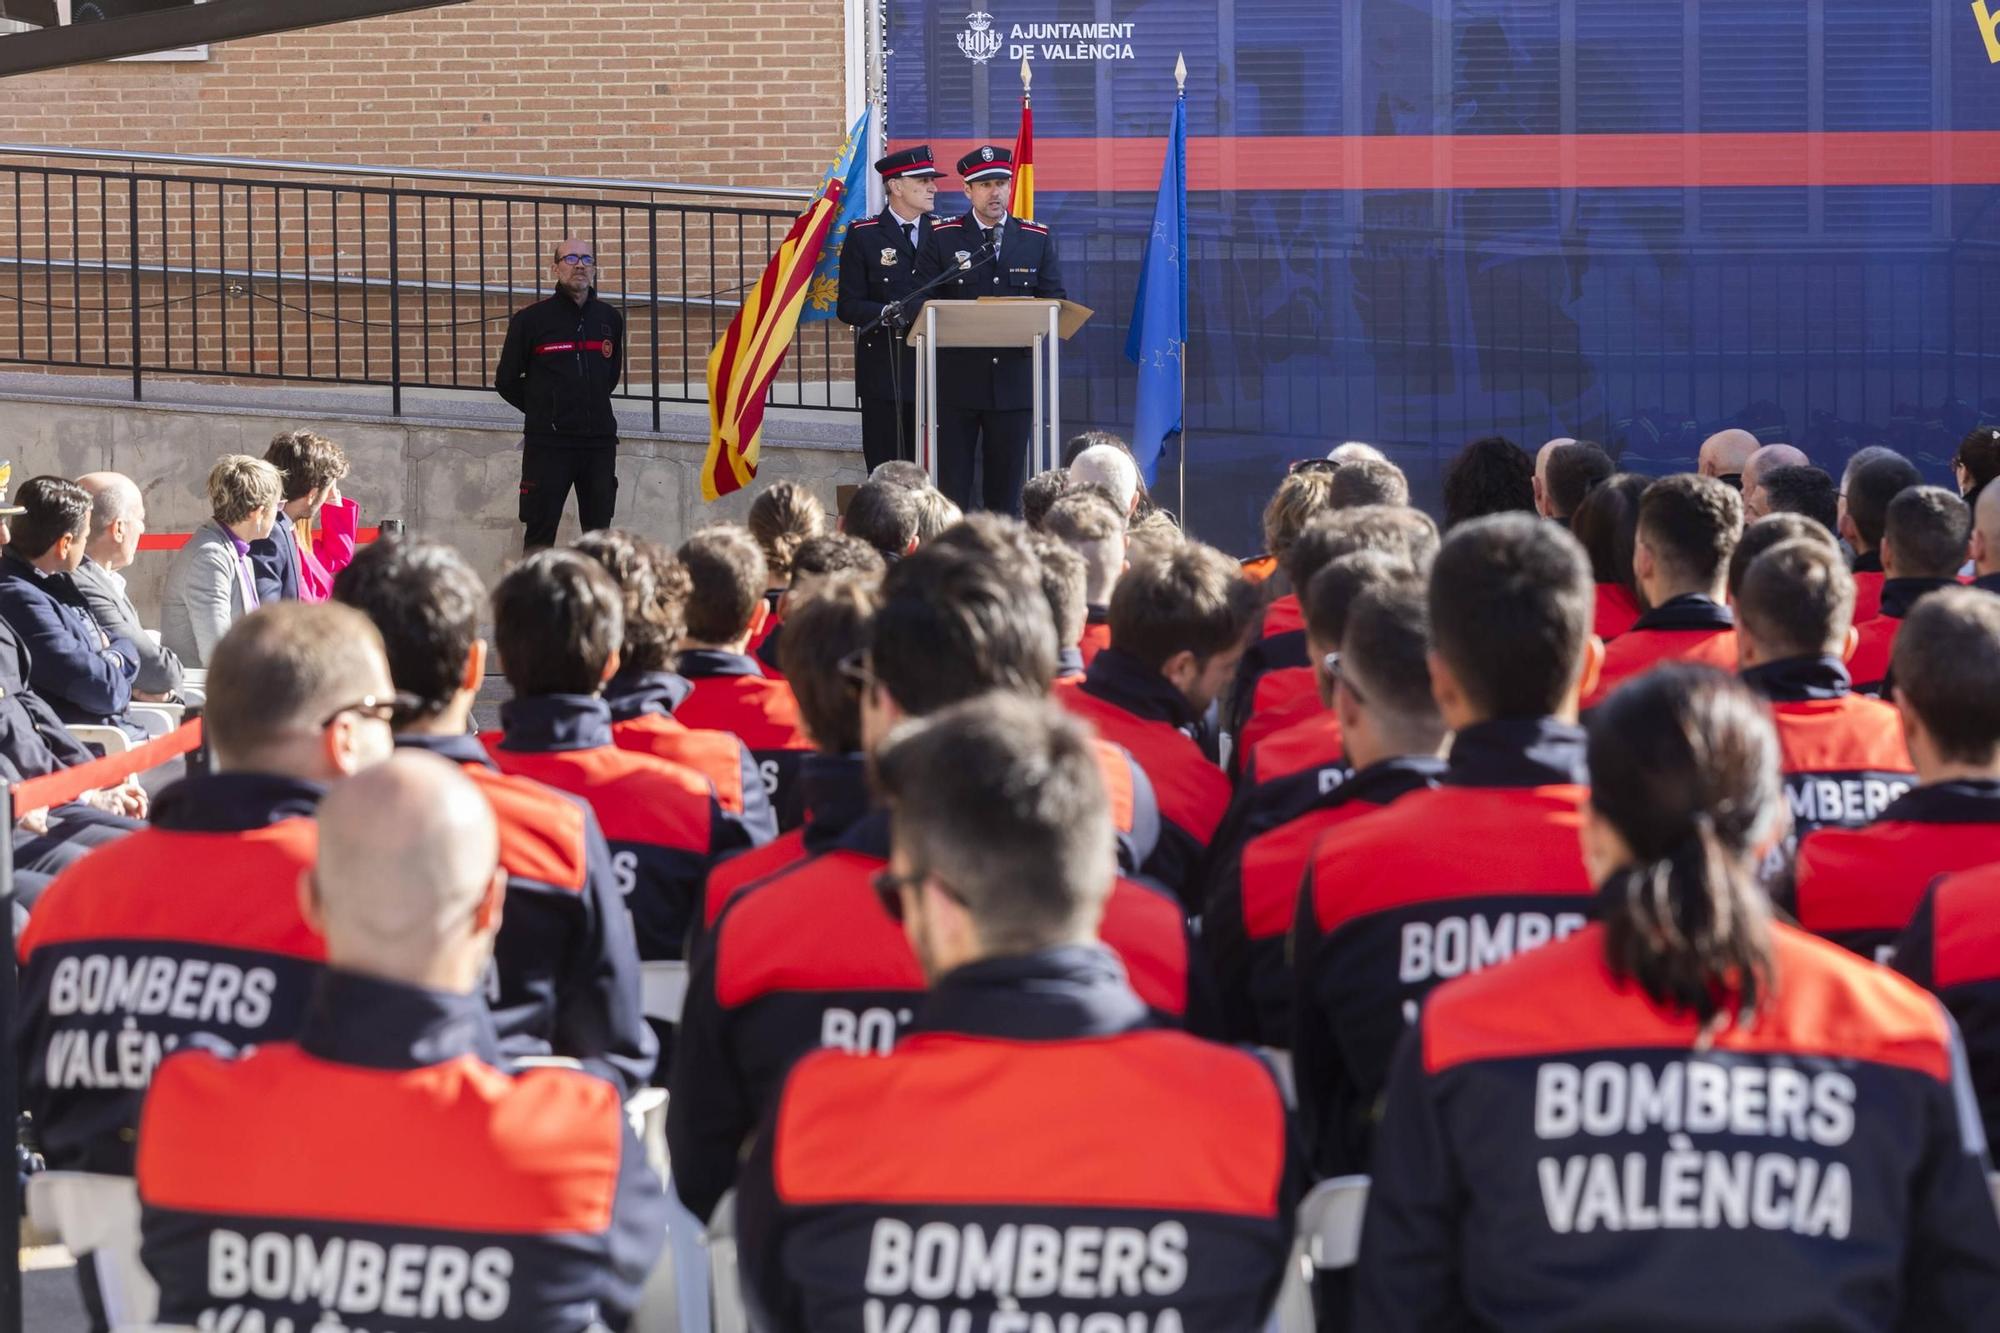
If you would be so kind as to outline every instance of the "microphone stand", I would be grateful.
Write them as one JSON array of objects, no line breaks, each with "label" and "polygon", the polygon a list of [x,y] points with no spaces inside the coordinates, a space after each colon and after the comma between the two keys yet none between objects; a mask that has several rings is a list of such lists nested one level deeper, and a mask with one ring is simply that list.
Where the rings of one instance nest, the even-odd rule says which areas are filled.
[{"label": "microphone stand", "polygon": [[[901,300],[887,303],[879,316],[857,330],[857,343],[885,323],[899,323],[906,304],[915,301],[948,281],[964,277],[984,264],[998,258],[992,242],[982,242],[978,251],[964,261],[954,264]],[[893,396],[900,405],[900,350],[894,344],[890,349],[890,372]],[[904,445],[902,437],[903,416],[899,405],[896,416],[897,438],[897,456],[901,458]]]}]

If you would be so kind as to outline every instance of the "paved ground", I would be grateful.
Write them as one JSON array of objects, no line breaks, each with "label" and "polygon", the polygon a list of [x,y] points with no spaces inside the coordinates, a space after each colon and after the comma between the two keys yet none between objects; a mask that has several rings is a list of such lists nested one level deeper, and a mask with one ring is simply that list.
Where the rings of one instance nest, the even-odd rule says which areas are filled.
[{"label": "paved ground", "polygon": [[[40,1267],[23,1274],[24,1329],[31,1333],[88,1333],[88,1326],[78,1292],[74,1266],[64,1260],[59,1267]],[[48,1251],[36,1251],[31,1262],[48,1263],[56,1258]]]}]

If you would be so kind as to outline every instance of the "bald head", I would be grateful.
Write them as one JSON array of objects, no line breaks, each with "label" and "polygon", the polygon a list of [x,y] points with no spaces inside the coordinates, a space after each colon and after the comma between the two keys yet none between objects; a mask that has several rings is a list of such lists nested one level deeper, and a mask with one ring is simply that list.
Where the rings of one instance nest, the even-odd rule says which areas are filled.
[{"label": "bald head", "polygon": [[1701,445],[1698,457],[1698,472],[1700,476],[1719,477],[1738,476],[1743,473],[1750,457],[1758,451],[1760,444],[1756,437],[1746,430],[1732,428],[1712,435]]},{"label": "bald head", "polygon": [[1763,493],[1764,479],[1772,472],[1784,467],[1810,466],[1810,459],[1804,452],[1789,444],[1774,444],[1759,448],[1749,456],[1742,469],[1743,492],[1747,519],[1753,521],[1769,512],[1768,500]]},{"label": "bald head", "polygon": [[1139,482],[1138,470],[1132,457],[1125,449],[1112,445],[1094,445],[1084,450],[1069,466],[1069,475],[1073,483],[1102,485],[1110,492],[1124,513],[1129,516],[1136,504]]},{"label": "bald head", "polygon": [[1975,507],[1972,549],[1976,576],[1981,579],[2000,574],[2000,482],[1991,482],[1981,490]]},{"label": "bald head", "polygon": [[308,888],[308,913],[325,936],[331,965],[399,982],[466,994],[475,988],[489,954],[506,877],[497,867],[498,834],[488,801],[455,764],[423,751],[404,750],[336,785],[320,805],[317,864]]},{"label": "bald head", "polygon": [[594,285],[597,269],[594,249],[590,242],[571,234],[556,244],[551,253],[551,269],[557,288],[582,303]]}]

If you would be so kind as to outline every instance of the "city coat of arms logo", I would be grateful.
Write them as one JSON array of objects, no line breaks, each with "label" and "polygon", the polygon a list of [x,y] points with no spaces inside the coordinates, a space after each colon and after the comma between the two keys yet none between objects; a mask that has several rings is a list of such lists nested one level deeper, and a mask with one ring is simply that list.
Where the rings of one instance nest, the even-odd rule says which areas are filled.
[{"label": "city coat of arms logo", "polygon": [[957,35],[957,42],[961,52],[975,63],[985,63],[999,52],[1003,41],[1001,33],[992,29],[993,15],[983,11],[976,11],[967,15],[968,30]]}]

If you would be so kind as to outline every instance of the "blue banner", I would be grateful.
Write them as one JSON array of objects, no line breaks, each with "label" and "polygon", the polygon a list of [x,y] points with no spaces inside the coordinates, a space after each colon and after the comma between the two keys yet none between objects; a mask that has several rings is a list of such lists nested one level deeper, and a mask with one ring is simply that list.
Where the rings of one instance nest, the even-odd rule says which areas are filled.
[{"label": "blue banner", "polygon": [[[1064,353],[1063,430],[1133,431],[1140,378],[1124,355],[1166,148],[1158,114],[1179,51],[1187,56],[1187,277],[1191,344],[1185,379],[1186,520],[1195,534],[1245,555],[1257,549],[1260,508],[1287,463],[1351,438],[1379,443],[1409,472],[1419,500],[1434,502],[1440,469],[1466,440],[1498,430],[1531,449],[1559,434],[1600,440],[1629,468],[1656,473],[1689,466],[1702,437],[1727,425],[1799,445],[1830,470],[1872,442],[1900,448],[1942,483],[1956,442],[1976,424],[2000,420],[2000,82],[1971,7],[1956,0],[1739,0],[1696,6],[1594,0],[994,0],[991,12],[923,0],[889,0],[889,142],[931,142],[940,160],[1014,134],[1022,57],[1035,66],[1038,219],[1054,229],[1072,297],[1098,312]],[[965,208],[947,181],[940,216]],[[1160,498],[1182,504],[1171,477]]]},{"label": "blue banner", "polygon": [[1187,275],[1186,110],[1184,96],[1177,96],[1157,198],[1133,304],[1125,354],[1138,368],[1135,418],[1129,439],[1149,487],[1156,483],[1159,458],[1167,437],[1181,433],[1184,360],[1188,342]]}]

